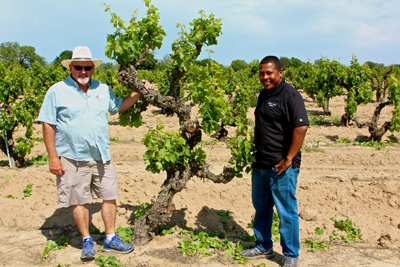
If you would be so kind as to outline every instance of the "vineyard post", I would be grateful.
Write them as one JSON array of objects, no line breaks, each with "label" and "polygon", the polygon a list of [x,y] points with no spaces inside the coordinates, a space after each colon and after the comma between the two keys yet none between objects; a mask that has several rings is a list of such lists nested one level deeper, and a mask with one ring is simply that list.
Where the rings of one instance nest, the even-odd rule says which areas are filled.
[{"label": "vineyard post", "polygon": [[13,160],[11,159],[8,145],[8,142],[5,130],[3,132],[3,137],[5,141],[6,151],[7,149],[7,155],[9,163],[9,167],[12,168],[13,168],[14,164]]}]

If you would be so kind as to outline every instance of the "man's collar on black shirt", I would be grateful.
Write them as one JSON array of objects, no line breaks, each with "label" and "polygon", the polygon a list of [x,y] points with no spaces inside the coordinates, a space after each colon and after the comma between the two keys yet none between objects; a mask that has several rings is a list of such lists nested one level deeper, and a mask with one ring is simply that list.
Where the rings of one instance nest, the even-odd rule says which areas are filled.
[{"label": "man's collar on black shirt", "polygon": [[282,89],[284,86],[286,82],[285,83],[285,78],[282,78],[282,79],[279,85],[273,89],[272,93],[268,94],[268,91],[265,89],[264,89],[267,93],[268,96],[278,95],[282,90]]}]

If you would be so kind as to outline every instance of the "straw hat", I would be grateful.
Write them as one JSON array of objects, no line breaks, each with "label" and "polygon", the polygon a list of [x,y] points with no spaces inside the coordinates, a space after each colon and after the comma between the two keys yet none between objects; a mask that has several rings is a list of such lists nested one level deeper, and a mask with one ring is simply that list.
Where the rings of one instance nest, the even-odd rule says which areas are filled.
[{"label": "straw hat", "polygon": [[61,65],[68,69],[72,61],[92,61],[96,69],[102,62],[102,60],[96,59],[92,59],[92,55],[91,52],[88,47],[84,46],[78,46],[73,50],[72,57],[72,58],[67,60],[63,60],[61,63]]}]

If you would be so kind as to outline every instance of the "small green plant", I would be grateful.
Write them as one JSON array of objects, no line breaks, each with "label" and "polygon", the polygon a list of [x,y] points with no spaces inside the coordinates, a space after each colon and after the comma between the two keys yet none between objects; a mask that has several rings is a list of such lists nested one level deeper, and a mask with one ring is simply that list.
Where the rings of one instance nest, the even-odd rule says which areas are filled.
[{"label": "small green plant", "polygon": [[109,137],[109,140],[112,142],[119,142],[120,141],[119,137]]},{"label": "small green plant", "polygon": [[271,229],[271,233],[273,237],[272,238],[273,242],[279,242],[280,240],[280,236],[279,227],[280,221],[279,216],[277,211],[275,211],[273,215],[273,221]]},{"label": "small green plant", "polygon": [[32,186],[34,185],[33,183],[29,183],[23,191],[24,195],[24,197],[28,197],[32,195]]},{"label": "small green plant", "polygon": [[185,229],[180,231],[179,230],[178,235],[182,236],[186,236],[189,235],[193,237],[194,235],[193,231],[187,230]]},{"label": "small green plant", "polygon": [[47,258],[51,251],[59,250],[62,249],[66,248],[69,244],[71,240],[72,239],[68,236],[62,235],[64,236],[61,236],[59,241],[57,242],[52,240],[48,240],[47,245],[43,252],[41,259]]},{"label": "small green plant", "polygon": [[[275,211],[273,215],[273,222],[271,228],[272,238],[273,242],[279,242],[280,240],[280,236],[279,227],[280,221],[279,216],[277,211]],[[242,236],[242,235],[238,237],[238,238],[244,241],[252,241],[251,239],[257,240],[255,239],[257,238],[253,235],[254,236],[248,236],[250,235]],[[253,228],[254,218],[254,216],[251,221],[252,222],[247,225],[248,228]]]},{"label": "small green plant", "polygon": [[42,137],[38,137],[33,139],[36,141],[39,142],[44,142],[44,138]]},{"label": "small green plant", "polygon": [[309,152],[326,152],[319,147],[321,138],[320,137],[316,139],[318,140],[312,141],[304,142],[301,149],[304,151]]},{"label": "small green plant", "polygon": [[247,226],[249,228],[253,228],[254,218],[254,216],[251,221]]},{"label": "small green plant", "polygon": [[358,141],[354,142],[354,145],[357,146],[372,147],[376,149],[376,150],[380,150],[388,146],[394,146],[398,144],[395,142],[390,141],[390,142],[377,141],[361,140],[363,141]]},{"label": "small green plant", "polygon": [[4,198],[14,199],[14,196],[10,195],[8,195]]},{"label": "small green plant", "polygon": [[341,120],[341,117],[338,117],[332,116],[329,118],[329,122],[330,121],[334,124],[340,124]]},{"label": "small green plant", "polygon": [[43,155],[38,155],[37,157],[33,157],[31,161],[29,161],[25,162],[25,165],[39,165],[37,166],[45,165],[49,163],[49,158],[47,154]]},{"label": "small green plant", "polygon": [[121,262],[114,256],[105,256],[101,255],[97,257],[96,257],[94,261],[95,261],[98,266],[103,267],[114,267],[123,266]]},{"label": "small green plant", "polygon": [[52,240],[48,240],[47,242],[47,246],[45,248],[43,252],[42,259],[47,258],[51,251],[54,251],[58,249],[57,243],[56,242]]},{"label": "small green plant", "polygon": [[[310,246],[309,252],[314,252],[320,249],[326,248],[331,249],[331,247],[324,242],[326,241],[321,241],[314,239],[306,239],[305,244],[303,245]],[[322,235],[324,232],[324,230],[318,227],[315,229],[315,233],[318,235]]]},{"label": "small green plant", "polygon": [[353,224],[352,220],[347,219],[338,221],[334,217],[330,219],[333,220],[335,224],[335,227],[347,233],[340,238],[346,243],[350,244],[356,241],[360,240],[361,236],[362,236],[361,231],[360,229],[355,227]]},{"label": "small green plant", "polygon": [[159,232],[164,235],[169,234],[171,234],[175,232],[177,230],[173,229],[172,229],[167,226],[162,226],[159,228]]},{"label": "small green plant", "polygon": [[8,174],[4,175],[1,177],[5,180],[6,180],[12,177],[12,175]]},{"label": "small green plant", "polygon": [[222,234],[218,231],[213,231],[209,233],[209,236],[212,237],[218,237]]},{"label": "small green plant", "polygon": [[151,200],[151,204],[143,203],[141,203],[139,199],[135,202],[139,204],[138,210],[137,208],[134,212],[135,217],[135,221],[141,217],[143,217],[146,213],[153,205],[155,202],[154,198]]},{"label": "small green plant", "polygon": [[303,245],[310,246],[309,252],[314,252],[320,249],[326,248],[331,249],[331,247],[324,242],[326,241],[321,241],[314,239],[306,239],[305,244]]},{"label": "small green plant", "polygon": [[227,257],[232,256],[235,261],[236,259],[236,263],[239,264],[245,264],[249,261],[247,259],[243,258],[240,254],[240,252],[244,249],[240,241],[239,240],[235,247],[233,242],[227,242],[227,238],[223,241],[228,243],[226,243],[226,247],[227,251],[225,253],[225,257]]},{"label": "small green plant", "polygon": [[[90,227],[89,230],[89,234],[105,234],[105,230],[104,229],[102,233],[97,227]],[[78,229],[78,236],[81,236],[82,235],[80,231]]]},{"label": "small green plant", "polygon": [[340,239],[338,232],[335,230],[332,231],[332,236],[330,236],[330,241],[332,241]]},{"label": "small green plant", "polygon": [[211,249],[222,250],[226,250],[225,257],[231,256],[239,263],[245,264],[248,260],[241,257],[240,253],[243,249],[240,240],[236,245],[231,241],[226,238],[222,241],[221,241],[214,237],[210,237],[207,233],[203,232],[199,232],[198,234],[194,235],[192,231],[183,230],[179,232],[179,235],[190,235],[189,239],[182,241],[178,241],[180,250],[178,251],[182,253],[183,258],[189,255],[201,254],[204,257],[208,257],[213,255],[207,250]]},{"label": "small green plant", "polygon": [[324,232],[324,230],[318,227],[315,229],[315,233],[318,235],[322,235]]},{"label": "small green plant", "polygon": [[223,224],[227,223],[230,220],[234,218],[230,215],[230,211],[229,209],[225,211],[223,210],[221,210],[215,213],[220,216],[221,216],[221,217],[220,221],[222,225]]},{"label": "small green plant", "polygon": [[66,264],[58,263],[57,267],[69,267],[70,265],[71,264]]},{"label": "small green plant", "polygon": [[133,137],[129,140],[131,141],[135,141],[135,138]]},{"label": "small green plant", "polygon": [[323,125],[327,124],[327,122],[325,118],[325,116],[319,115],[317,116],[313,115],[309,116],[311,115],[308,116],[309,120],[309,124],[310,126],[315,125]]},{"label": "small green plant", "polygon": [[253,235],[251,236],[247,234],[245,235],[239,235],[238,238],[246,242],[255,241],[256,239],[257,238]]},{"label": "small green plant", "polygon": [[395,143],[399,143],[399,139],[393,134],[392,134],[389,136],[387,137],[389,138],[391,142]]},{"label": "small green plant", "polygon": [[334,142],[336,143],[334,144],[345,143],[351,143],[351,140],[347,137],[343,137],[338,140]]},{"label": "small green plant", "polygon": [[119,236],[122,241],[128,243],[132,243],[133,228],[129,227],[124,227],[119,226],[115,231],[115,233]]}]

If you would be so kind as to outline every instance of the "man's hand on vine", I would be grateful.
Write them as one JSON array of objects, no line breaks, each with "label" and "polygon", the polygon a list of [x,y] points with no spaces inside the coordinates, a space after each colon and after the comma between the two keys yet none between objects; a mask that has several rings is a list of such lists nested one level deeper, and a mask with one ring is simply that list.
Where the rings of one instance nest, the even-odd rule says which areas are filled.
[{"label": "man's hand on vine", "polygon": [[144,82],[145,89],[150,90],[154,90],[155,85],[146,80],[142,80],[143,84]]}]

